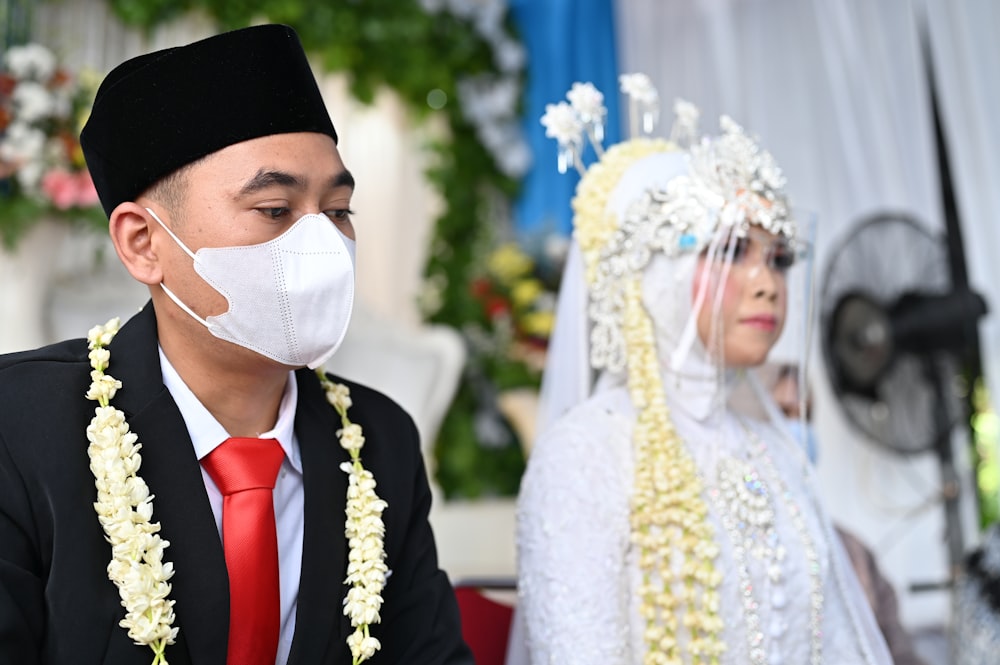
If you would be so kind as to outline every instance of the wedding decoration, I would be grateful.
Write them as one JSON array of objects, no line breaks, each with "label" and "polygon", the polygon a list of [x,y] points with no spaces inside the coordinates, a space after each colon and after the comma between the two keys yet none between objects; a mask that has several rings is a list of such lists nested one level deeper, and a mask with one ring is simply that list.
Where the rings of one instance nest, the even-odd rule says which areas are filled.
[{"label": "wedding decoration", "polygon": [[534,249],[514,242],[485,242],[481,248],[480,271],[468,287],[475,301],[460,329],[466,343],[468,358],[455,405],[443,421],[435,450],[438,481],[447,498],[474,498],[484,496],[511,496],[516,494],[525,463],[524,448],[532,442],[523,440],[526,432],[518,417],[508,411],[508,405],[517,402],[506,399],[518,390],[537,391],[545,361],[545,354],[553,325],[557,286],[566,250],[566,239],[554,236],[541,240]]},{"label": "wedding decoration", "polygon": [[119,329],[120,319],[114,318],[102,326],[96,326],[87,333],[92,383],[85,397],[98,402],[94,417],[87,429],[88,452],[97,490],[97,501],[93,504],[112,550],[112,557],[107,569],[108,575],[118,588],[126,614],[119,624],[136,644],[149,646],[154,654],[152,665],[168,665],[164,649],[175,642],[179,629],[172,626],[174,601],[168,598],[171,588],[169,582],[174,572],[171,562],[163,562],[163,552],[170,543],[159,536],[160,524],[152,521],[153,506],[148,487],[138,473],[141,463],[140,444],[135,433],[130,431],[123,412],[110,406],[110,401],[122,386],[121,382],[104,373],[110,363],[110,353],[106,348]]},{"label": "wedding decoration", "polygon": [[[174,644],[180,628],[172,627],[174,600],[168,598],[174,572],[172,563],[163,561],[163,553],[170,543],[159,536],[160,522],[152,522],[153,506],[149,488],[139,474],[142,445],[126,421],[124,413],[109,404],[123,383],[105,372],[111,362],[108,346],[120,328],[120,319],[116,317],[87,332],[92,383],[85,397],[98,402],[95,415],[87,429],[88,453],[98,495],[94,507],[112,550],[107,576],[117,585],[126,616],[119,622],[136,644],[149,646],[155,654],[151,665],[167,665],[166,646]],[[352,457],[339,468],[350,476],[346,504],[345,534],[350,548],[345,583],[351,585],[344,602],[344,612],[355,629],[347,641],[355,665],[369,659],[380,647],[379,641],[368,633],[370,624],[380,622],[381,592],[389,572],[385,562],[383,512],[388,504],[376,495],[374,475],[363,467],[359,454],[365,443],[362,427],[350,421],[347,413],[352,404],[348,387],[331,382],[320,369],[316,371],[328,401],[341,418],[342,428],[337,433],[341,445]]]},{"label": "wedding decoration", "polygon": [[380,647],[380,642],[369,634],[369,624],[381,622],[379,611],[383,601],[381,593],[389,572],[385,562],[384,538],[385,530],[381,515],[388,504],[374,493],[376,484],[372,473],[364,468],[361,462],[360,453],[365,441],[361,427],[348,419],[347,411],[352,404],[348,387],[342,384],[336,384],[329,380],[321,368],[316,373],[330,403],[336,410],[342,421],[342,429],[337,433],[342,447],[350,453],[351,461],[343,463],[340,468],[349,475],[349,487],[347,495],[345,533],[350,547],[346,583],[352,585],[345,599],[344,614],[349,617],[355,630],[346,640],[351,650],[353,665],[357,665],[372,657]]},{"label": "wedding decoration", "polygon": [[87,224],[99,229],[106,228],[106,220],[79,146],[79,132],[85,120],[96,86],[96,80],[92,74],[83,72],[77,76],[59,64],[54,53],[43,45],[32,43],[8,48],[0,65],[0,241],[7,250],[13,250],[22,236],[36,223],[53,218],[66,222]]},{"label": "wedding decoration", "polygon": [[[494,248],[483,249],[488,230],[504,222],[508,204],[530,162],[530,154],[518,128],[525,52],[510,25],[506,0],[369,0],[322,6],[308,0],[253,0],[236,4],[226,0],[106,0],[123,21],[150,29],[194,9],[206,13],[227,30],[266,20],[289,24],[298,32],[305,48],[326,71],[348,73],[352,95],[362,102],[372,102],[379,87],[395,90],[417,120],[435,115],[447,119],[448,135],[428,147],[434,158],[426,176],[444,201],[430,244],[422,309],[425,320],[459,329],[480,325],[480,303],[468,285],[477,278],[483,256]],[[457,482],[465,488],[447,492],[448,496],[514,495],[524,463],[516,443],[507,448],[504,461],[495,460],[496,449],[477,445],[477,430],[496,433],[507,427],[497,418],[496,389],[475,387],[484,368],[477,368],[465,377],[439,436],[439,442],[454,441],[469,459],[456,461],[455,473],[466,474],[477,467],[496,469],[500,479],[481,485],[475,477],[464,476]],[[439,483],[455,487],[453,480],[438,478]]]}]

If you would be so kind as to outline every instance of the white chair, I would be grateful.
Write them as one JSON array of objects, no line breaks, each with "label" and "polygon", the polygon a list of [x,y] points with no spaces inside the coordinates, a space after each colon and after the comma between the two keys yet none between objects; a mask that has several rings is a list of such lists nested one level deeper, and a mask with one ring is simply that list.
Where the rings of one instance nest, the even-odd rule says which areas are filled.
[{"label": "white chair", "polygon": [[457,390],[466,357],[464,344],[458,332],[445,325],[424,325],[416,328],[377,317],[360,303],[356,302],[350,326],[342,345],[325,366],[328,371],[369,386],[393,398],[413,417],[420,435],[425,459],[432,460],[433,447],[439,428]]},{"label": "white chair", "polygon": [[[424,456],[430,478],[434,478],[434,444],[442,421],[458,388],[466,356],[464,344],[458,332],[448,326],[432,325],[414,327],[381,319],[356,302],[351,325],[342,346],[325,366],[327,370],[377,389],[396,400],[414,419],[421,436]],[[498,498],[470,501],[446,501],[439,487],[432,482],[433,499],[430,518],[438,548],[439,564],[454,580],[472,577],[512,577],[515,571],[514,556],[514,499]]]}]

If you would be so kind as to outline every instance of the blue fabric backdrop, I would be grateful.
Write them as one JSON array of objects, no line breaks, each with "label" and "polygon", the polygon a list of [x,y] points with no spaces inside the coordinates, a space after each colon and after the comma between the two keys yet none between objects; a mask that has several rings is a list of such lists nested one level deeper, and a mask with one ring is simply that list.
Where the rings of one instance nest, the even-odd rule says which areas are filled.
[{"label": "blue fabric backdrop", "polygon": [[[574,170],[562,175],[557,171],[557,144],[547,136],[540,120],[546,104],[560,102],[575,81],[590,82],[604,93],[608,114],[604,144],[617,143],[620,134],[614,13],[612,0],[510,0],[510,9],[528,54],[523,127],[533,155],[533,163],[524,180],[521,196],[515,203],[514,218],[516,232],[523,238],[552,233],[568,234],[571,229],[571,200],[579,177]],[[584,157],[588,165],[593,157],[592,151]]]}]

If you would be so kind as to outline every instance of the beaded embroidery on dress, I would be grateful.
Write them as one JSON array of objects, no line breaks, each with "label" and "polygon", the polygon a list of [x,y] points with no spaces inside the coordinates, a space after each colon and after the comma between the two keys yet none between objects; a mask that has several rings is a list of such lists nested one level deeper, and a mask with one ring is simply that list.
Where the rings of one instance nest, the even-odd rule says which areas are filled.
[{"label": "beaded embroidery on dress", "polygon": [[[724,283],[750,240],[764,232],[783,251],[799,257],[803,249],[777,164],[737,123],[723,116],[719,137],[697,137],[697,108],[679,102],[670,141],[650,138],[658,111],[658,96],[643,76],[623,76],[623,91],[631,95],[632,124],[642,135],[606,149],[597,142],[598,161],[586,168],[581,161],[582,141],[600,136],[601,93],[577,83],[569,102],[551,106],[543,122],[560,144],[561,166],[573,165],[584,174],[574,200],[574,254],[563,281],[556,324],[543,383],[543,410],[518,501],[519,605],[510,665],[517,664],[522,630],[531,663],[700,663],[749,664],[890,663],[887,651],[848,562],[815,495],[806,458],[776,420],[774,403],[758,388],[762,413],[751,419],[730,407],[731,389],[752,375],[722,363]],[[761,250],[762,270],[783,271],[773,255]],[[706,338],[698,326],[702,314],[710,320]],[[710,264],[716,281],[705,277]]]}]

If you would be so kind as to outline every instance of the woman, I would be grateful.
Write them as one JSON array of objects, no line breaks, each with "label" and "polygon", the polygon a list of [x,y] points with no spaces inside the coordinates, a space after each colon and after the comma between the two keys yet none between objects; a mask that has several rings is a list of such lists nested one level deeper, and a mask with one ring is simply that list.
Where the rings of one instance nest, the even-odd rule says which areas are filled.
[{"label": "woman", "polygon": [[[544,385],[540,433],[523,480],[518,508],[519,621],[534,663],[788,663],[891,663],[856,580],[811,487],[809,465],[799,446],[781,425],[773,400],[756,385],[758,419],[735,410],[727,400],[737,383],[751,380],[745,369],[762,363],[787,326],[788,274],[803,244],[783,191],[784,179],[771,157],[727,117],[717,138],[697,138],[697,111],[680,102],[671,142],[638,137],[610,148],[587,170],[578,159],[583,133],[595,138],[595,91],[577,85],[569,97],[575,104],[551,108],[543,122],[584,174],[574,200],[574,239],[578,246],[567,267]],[[634,118],[653,115],[656,92],[623,76],[623,90],[632,94]]]}]

